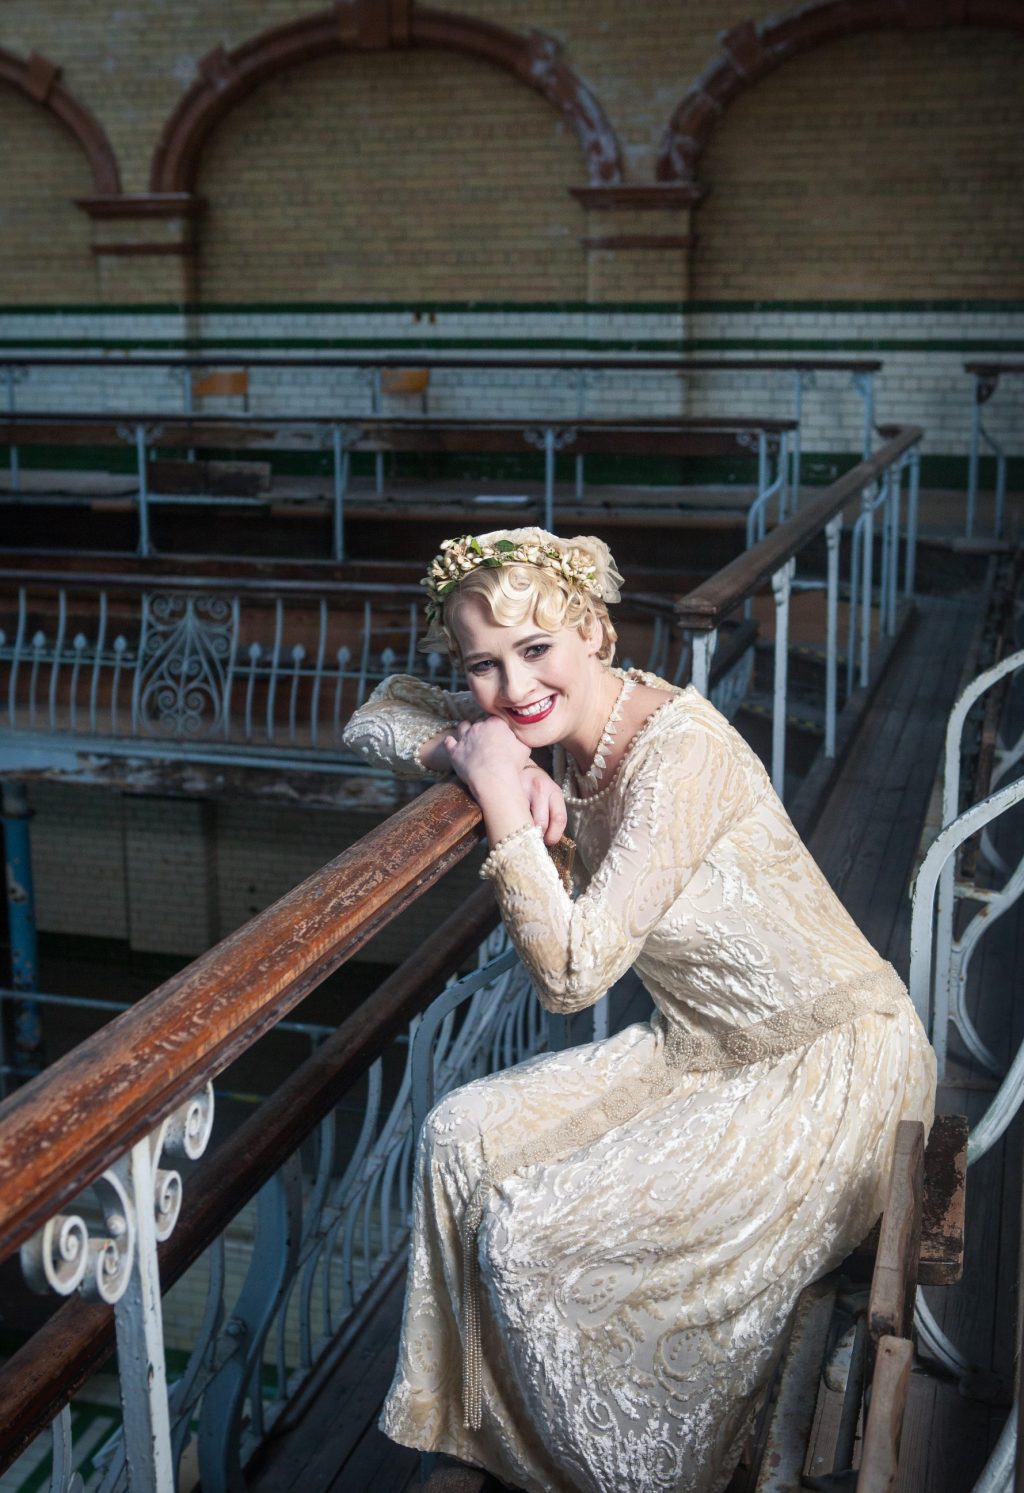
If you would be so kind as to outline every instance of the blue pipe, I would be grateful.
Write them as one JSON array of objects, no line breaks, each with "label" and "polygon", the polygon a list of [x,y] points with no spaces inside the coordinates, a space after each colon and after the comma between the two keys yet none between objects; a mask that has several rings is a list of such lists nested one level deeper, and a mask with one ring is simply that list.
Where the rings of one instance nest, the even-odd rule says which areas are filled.
[{"label": "blue pipe", "polygon": [[[12,986],[18,992],[32,992],[38,989],[38,947],[32,874],[29,823],[32,814],[24,785],[8,781],[3,784],[3,815],[7,904],[12,968]],[[14,1046],[13,1061],[16,1072],[26,1077],[40,1071],[44,1065],[42,1024],[39,1003],[29,998],[14,1001]]]}]

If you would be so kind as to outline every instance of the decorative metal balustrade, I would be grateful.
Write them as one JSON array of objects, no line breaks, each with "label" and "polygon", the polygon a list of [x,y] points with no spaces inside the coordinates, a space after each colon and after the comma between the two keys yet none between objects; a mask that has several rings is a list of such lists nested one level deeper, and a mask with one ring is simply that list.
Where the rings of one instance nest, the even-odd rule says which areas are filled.
[{"label": "decorative metal balustrade", "polygon": [[[979,701],[1024,669],[1024,651],[1015,652],[981,674],[966,688],[948,718],[944,764],[942,826],[923,859],[914,885],[909,992],[935,1047],[940,1082],[946,1074],[949,1027],[954,1025],[968,1053],[1000,1081],[983,1115],[972,1125],[966,1154],[969,1168],[994,1148],[1024,1106],[1024,1043],[1019,1046],[1005,1071],[981,1037],[967,1007],[968,975],[982,940],[1019,901],[1024,890],[1024,857],[1020,857],[1019,815],[1012,822],[1008,816],[1024,802],[1024,775],[996,786],[1019,765],[1021,741],[1000,751],[985,798],[960,810],[962,736],[969,714]],[[921,1288],[917,1291],[914,1322],[920,1348],[969,1393],[978,1371],[936,1319]],[[1018,1438],[1017,1413],[1011,1411],[973,1493],[1012,1493]],[[975,877],[965,877],[959,860],[968,843],[977,840],[988,853],[988,873],[1002,884],[988,887]],[[990,836],[997,826],[1014,826],[1010,865],[995,849]],[[978,908],[969,916],[960,916],[971,902]]]},{"label": "decorative metal balustrade", "polygon": [[[295,587],[240,594],[228,583],[183,580],[152,592],[123,584],[38,580],[4,589],[0,578],[0,766],[12,770],[30,749],[41,760],[68,751],[183,758],[337,773],[340,759],[351,775],[381,775],[345,752],[341,737],[345,722],[383,677],[402,671],[449,689],[464,687],[448,658],[420,651],[422,605],[414,588],[407,588],[408,600],[380,595],[379,586],[359,604],[358,586],[335,587],[328,596]],[[689,678],[690,644],[672,616],[670,601],[627,602],[622,609],[642,654],[623,658],[679,684]],[[749,661],[716,683],[714,699],[729,715],[735,711],[749,683]]]}]

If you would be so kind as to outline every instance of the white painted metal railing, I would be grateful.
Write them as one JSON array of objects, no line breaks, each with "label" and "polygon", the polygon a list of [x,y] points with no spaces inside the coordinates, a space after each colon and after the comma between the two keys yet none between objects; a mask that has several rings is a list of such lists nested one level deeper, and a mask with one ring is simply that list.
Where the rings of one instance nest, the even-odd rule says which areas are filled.
[{"label": "white painted metal railing", "polygon": [[[1024,778],[1018,778],[946,823],[927,852],[917,876],[913,892],[910,993],[921,1020],[941,1040],[944,1055],[950,978],[940,964],[952,941],[951,902],[945,908],[946,922],[940,910],[940,935],[935,932],[935,902],[948,867],[951,872],[958,850],[967,840],[1024,801]],[[1024,1046],[1022,1042],[982,1119],[971,1128],[967,1156],[968,1167],[975,1163],[995,1145],[1024,1105]],[[958,1380],[964,1380],[974,1368],[939,1325],[919,1287],[915,1311],[915,1325],[920,1345]],[[975,1493],[1010,1493],[1016,1446],[1016,1414],[1011,1412],[998,1444],[975,1488]],[[1023,859],[1004,890],[1006,897],[1002,912],[1024,891]],[[969,690],[955,708],[947,748],[953,735],[958,759],[960,730],[967,711],[959,712]],[[972,948],[991,924],[983,912],[973,921],[979,930],[962,946]],[[992,669],[977,682],[974,700],[995,682]]]},{"label": "white painted metal railing", "polygon": [[968,459],[968,473],[965,524],[965,536],[973,537],[976,519],[982,444],[986,445],[996,458],[996,477],[994,499],[993,535],[1001,539],[1003,531],[1007,478],[1007,454],[1003,446],[984,422],[983,408],[995,393],[1002,378],[1024,374],[1024,364],[967,364],[966,368],[972,379],[972,404]]},{"label": "white painted metal railing", "polygon": [[[794,591],[822,587],[820,579],[796,579],[797,554],[822,536],[826,547],[826,613],[824,645],[826,678],[824,757],[835,756],[838,695],[840,556],[844,505],[857,500],[861,507],[851,535],[847,656],[847,690],[870,683],[873,634],[882,641],[896,634],[899,594],[911,597],[915,581],[920,430],[893,427],[886,430],[887,444],[828,488],[800,514],[794,514],[677,605],[681,622],[693,630],[693,683],[706,693],[721,620],[735,614],[741,604],[747,612],[751,597],[770,584],[775,609],[771,771],[773,785],[782,796],[785,788],[790,606]],[[881,511],[880,578],[875,585],[875,514]],[[907,519],[901,524],[902,473],[909,472]],[[902,585],[900,575],[900,543],[903,547]]]},{"label": "white painted metal railing", "polygon": [[[26,384],[21,411],[96,408],[130,410],[136,399],[149,411],[194,413],[193,379],[212,368],[245,369],[251,388],[246,404],[257,414],[289,406],[331,417],[339,412],[385,414],[390,408],[381,386],[385,369],[429,369],[431,380],[431,415],[450,419],[499,412],[504,417],[530,413],[553,418],[559,423],[595,415],[621,415],[624,410],[670,415],[680,411],[679,382],[720,374],[764,383],[778,377],[789,380],[795,428],[786,477],[791,512],[799,508],[805,396],[822,379],[847,377],[862,406],[862,455],[867,458],[872,448],[877,360],[771,360],[762,356],[725,359],[494,357],[443,357],[426,351],[404,358],[393,351],[374,356],[193,358],[66,356],[9,358],[0,361],[8,413],[18,412],[17,386]],[[349,476],[342,423],[331,428],[336,504],[341,504]],[[13,445],[8,456],[10,492],[20,491],[19,452]],[[552,461],[558,438],[543,425],[537,445]],[[583,491],[584,457],[575,461],[575,496]],[[144,498],[140,506],[141,544],[150,544]],[[126,425],[125,439],[144,446],[147,436]],[[375,487],[382,490],[382,457],[377,454]],[[140,492],[146,494],[144,472],[140,474]],[[75,391],[76,378],[84,384],[82,395]],[[336,546],[342,542],[340,523],[336,528]]]},{"label": "white painted metal railing", "polygon": [[[347,719],[381,680],[394,672],[408,673],[450,690],[463,687],[449,659],[420,651],[421,603],[366,599],[361,610],[332,605],[326,597],[244,596],[195,582],[190,590],[149,591],[127,599],[100,586],[18,587],[0,631],[0,768],[22,761],[29,744],[40,763],[71,750],[269,766],[291,766],[322,773],[337,773],[340,753],[350,775],[381,775],[346,752],[341,737]],[[648,632],[644,654],[635,662],[675,684],[687,681],[691,645],[672,618],[648,607],[642,614]],[[752,656],[744,657],[715,688],[715,701],[726,715],[735,712],[749,684]]]},{"label": "white painted metal railing", "polygon": [[[967,988],[971,962],[982,938],[1005,912],[1013,907],[1024,890],[1024,860],[1011,871],[997,855],[989,837],[990,818],[983,818],[980,832],[995,868],[1005,873],[1004,885],[993,890],[957,880],[955,851],[945,859],[938,880],[934,965],[929,1003],[930,1035],[936,1054],[940,1079],[945,1075],[949,1023],[953,1023],[970,1053],[991,1073],[999,1075],[1002,1067],[979,1035],[967,1009]],[[943,827],[959,824],[962,738],[969,713],[988,691],[1024,668],[1024,650],[1013,653],[980,675],[966,687],[950,713],[945,738],[942,811]],[[1011,749],[997,749],[991,783],[993,791],[1024,754],[1024,733]],[[957,912],[967,902],[981,903],[980,909],[960,932],[956,932]]]}]

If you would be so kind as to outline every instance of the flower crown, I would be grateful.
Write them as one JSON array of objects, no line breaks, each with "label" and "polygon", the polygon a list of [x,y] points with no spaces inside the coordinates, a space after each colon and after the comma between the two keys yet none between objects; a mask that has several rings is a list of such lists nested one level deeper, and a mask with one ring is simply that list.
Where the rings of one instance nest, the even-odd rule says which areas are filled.
[{"label": "flower crown", "polygon": [[453,593],[466,575],[479,568],[496,568],[509,564],[530,564],[549,571],[590,596],[610,602],[619,600],[622,577],[618,574],[606,545],[597,539],[563,541],[541,529],[521,529],[496,532],[479,536],[465,535],[444,542],[421,583],[427,591],[426,612],[429,624],[439,621],[445,600]]}]

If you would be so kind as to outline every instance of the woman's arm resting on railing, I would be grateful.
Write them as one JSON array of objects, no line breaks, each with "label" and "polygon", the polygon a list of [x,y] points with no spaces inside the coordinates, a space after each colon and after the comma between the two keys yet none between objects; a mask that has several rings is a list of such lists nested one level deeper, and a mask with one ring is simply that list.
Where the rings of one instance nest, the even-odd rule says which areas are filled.
[{"label": "woman's arm resting on railing", "polygon": [[412,676],[392,675],[381,682],[362,706],[354,712],[343,733],[343,743],[375,766],[387,767],[398,776],[409,778],[441,778],[451,770],[443,744],[444,738],[461,720],[480,720],[482,712],[469,692],[450,692]]},{"label": "woman's arm resting on railing", "polygon": [[[382,681],[345,726],[343,742],[374,765],[387,768],[402,778],[443,778],[453,770],[445,742],[462,721],[480,721],[484,715],[470,692],[450,692],[409,675],[393,675]],[[556,844],[566,828],[565,803],[559,786],[536,764],[527,762],[523,774],[523,787],[532,823],[540,829],[546,844]]]}]

